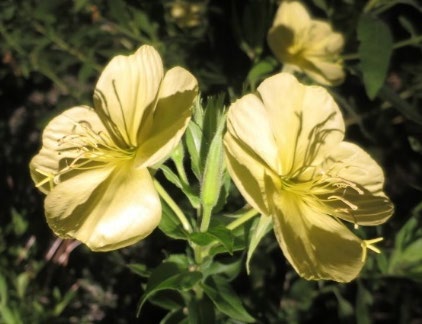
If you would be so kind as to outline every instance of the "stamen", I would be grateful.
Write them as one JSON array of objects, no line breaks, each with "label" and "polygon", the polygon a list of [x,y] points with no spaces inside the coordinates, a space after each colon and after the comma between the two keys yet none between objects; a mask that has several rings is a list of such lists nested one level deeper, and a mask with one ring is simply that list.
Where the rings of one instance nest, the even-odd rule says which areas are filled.
[{"label": "stamen", "polygon": [[357,206],[344,198],[339,196],[333,195],[334,196],[330,196],[326,199],[333,200],[338,200],[344,203],[345,204],[354,211],[358,209],[358,206]]},{"label": "stamen", "polygon": [[105,132],[96,132],[91,128],[89,123],[84,121],[77,122],[73,121],[76,134],[70,134],[63,137],[58,140],[58,146],[64,146],[58,153],[69,152],[75,152],[66,158],[71,159],[70,165],[66,160],[66,166],[61,169],[53,179],[56,184],[60,182],[60,176],[61,176],[73,170],[87,170],[94,169],[105,164],[115,163],[120,161],[124,161],[133,158],[135,152],[135,148],[131,148],[123,149],[114,143],[109,134]]}]

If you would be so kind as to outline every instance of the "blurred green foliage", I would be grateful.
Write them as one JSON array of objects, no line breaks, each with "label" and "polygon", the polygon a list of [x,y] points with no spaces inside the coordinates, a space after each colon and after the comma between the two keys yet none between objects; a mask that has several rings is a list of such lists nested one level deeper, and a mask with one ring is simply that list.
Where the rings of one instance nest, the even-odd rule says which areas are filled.
[{"label": "blurred green foliage", "polygon": [[[299,278],[285,261],[272,233],[264,237],[250,262],[250,276],[245,273],[243,250],[248,239],[245,231],[227,233],[221,225],[229,222],[222,217],[214,222],[208,237],[189,237],[199,246],[217,239],[224,243],[222,249],[215,249],[216,261],[208,268],[194,270],[184,256],[187,233],[181,229],[170,208],[164,204],[165,221],[153,235],[133,247],[107,254],[89,253],[86,248],[59,241],[52,236],[43,218],[42,197],[33,186],[27,170],[28,161],[39,148],[41,131],[46,122],[60,111],[73,105],[90,104],[93,87],[102,68],[113,55],[130,53],[142,44],[151,44],[159,50],[167,67],[178,64],[189,69],[199,79],[205,110],[197,109],[197,114],[216,114],[206,120],[218,120],[218,111],[208,107],[222,107],[248,91],[253,91],[265,77],[278,71],[281,66],[273,57],[266,44],[266,32],[271,24],[277,5],[276,0],[166,0],[69,0],[55,1],[33,0],[1,0],[0,5],[0,95],[1,101],[0,138],[3,144],[0,153],[1,204],[0,209],[0,323],[88,323],[106,321],[117,323],[180,323],[190,313],[190,323],[235,323],[252,321],[252,316],[259,323],[306,323],[310,322],[359,323],[416,323],[422,320],[422,124],[422,5],[417,0],[312,0],[304,1],[316,17],[327,19],[346,37],[345,62],[348,75],[344,84],[330,90],[343,111],[348,127],[347,138],[366,148],[382,165],[387,179],[386,190],[396,205],[396,214],[385,226],[368,229],[361,235],[370,237],[376,235],[385,237],[382,255],[371,255],[359,279],[347,285],[324,282],[308,282]],[[218,143],[212,144],[218,122],[200,125],[201,116],[196,116],[195,122],[190,125],[184,143],[157,177],[172,189],[171,193],[182,207],[196,206],[201,198],[198,181],[205,172],[214,172],[219,179],[221,193],[208,205],[218,215],[236,210],[245,203],[235,190],[229,201],[230,210],[221,210],[229,187],[228,180],[219,170],[200,162],[205,160],[211,146],[218,154]],[[206,295],[201,299],[193,299],[187,291],[201,280]],[[142,302],[141,319],[135,318],[139,297]],[[187,163],[192,169],[183,177],[180,172]],[[202,135],[203,143],[197,144],[198,133]],[[179,295],[174,289],[187,290]],[[163,233],[178,240],[170,241]],[[152,268],[154,276],[147,280]],[[175,4],[184,10],[175,11]],[[220,311],[214,314],[213,305]],[[198,9],[189,9],[193,3]]]}]

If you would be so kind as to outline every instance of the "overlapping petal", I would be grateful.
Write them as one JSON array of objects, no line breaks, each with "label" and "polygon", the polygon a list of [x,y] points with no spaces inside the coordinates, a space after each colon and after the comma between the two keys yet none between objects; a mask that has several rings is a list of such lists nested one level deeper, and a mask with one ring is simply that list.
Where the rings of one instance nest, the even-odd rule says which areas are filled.
[{"label": "overlapping petal", "polygon": [[[106,129],[93,109],[85,106],[79,106],[67,110],[51,120],[43,131],[42,140],[43,145],[39,153],[30,161],[30,168],[31,176],[36,185],[42,192],[47,193],[55,186],[55,177],[61,168],[62,169],[79,155],[81,154],[80,147],[84,147],[84,141],[87,141],[97,134],[106,132]],[[103,140],[107,140],[106,136]]]},{"label": "overlapping petal", "polygon": [[143,123],[138,134],[138,142],[140,143],[136,163],[138,167],[142,165],[150,166],[158,163],[165,159],[179,142],[190,120],[192,112],[192,104],[198,92],[198,86],[196,78],[186,70],[179,67],[175,67],[168,71],[165,75],[159,90],[155,109],[150,111],[148,115],[144,118]]},{"label": "overlapping petal", "polygon": [[151,176],[147,169],[135,169],[130,161],[111,167],[97,168],[79,174],[58,184],[48,195],[45,202],[45,208],[47,220],[50,226],[58,236],[74,238],[84,243],[91,249],[95,251],[106,251],[121,248],[135,243],[152,232],[159,223],[161,216],[161,207],[159,198],[154,188]]},{"label": "overlapping petal", "polygon": [[321,214],[299,197],[288,193],[280,194],[277,188],[267,181],[266,192],[272,207],[272,214],[274,225],[274,231],[283,253],[299,275],[309,280],[334,280],[340,282],[348,282],[354,279],[362,268],[364,263],[362,259],[363,251],[361,240],[342,224],[330,216]]},{"label": "overlapping petal", "polygon": [[325,153],[329,151],[343,139],[345,126],[341,113],[337,105],[327,91],[323,87],[301,85],[294,76],[286,73],[281,73],[264,80],[258,88],[271,125],[271,129],[276,139],[284,175],[294,173],[305,165],[318,165],[325,157]]},{"label": "overlapping petal", "polygon": [[[382,190],[384,179],[383,171],[379,166],[368,154],[355,144],[343,142],[338,145],[324,162],[321,168],[325,173],[331,177],[331,184],[327,184],[323,194],[316,194],[331,210],[332,215],[358,225],[378,225],[383,223],[392,215],[394,208],[392,203],[385,195]],[[343,185],[337,185],[342,182],[343,180]]]},{"label": "overlapping petal", "polygon": [[146,111],[155,105],[156,98],[164,74],[163,69],[163,65],[159,54],[153,47],[145,45],[137,50],[133,55],[125,56],[120,55],[113,58],[106,67],[102,73],[97,83],[94,95],[94,100],[95,108],[101,119],[118,144],[122,147],[126,146],[130,147],[134,147],[138,146],[138,133]]},{"label": "overlapping petal", "polygon": [[278,173],[281,167],[279,160],[279,152],[276,143],[276,139],[273,132],[269,114],[261,100],[256,96],[252,94],[248,94],[243,97],[232,104],[227,119],[227,126],[228,132],[235,140],[240,141],[243,146],[261,158],[264,165]]},{"label": "overlapping petal", "polygon": [[268,168],[261,158],[247,147],[244,143],[240,141],[229,132],[227,132],[224,137],[225,153],[228,170],[236,186],[249,204],[254,208],[263,214],[269,215],[269,209],[266,201],[264,197],[264,189],[265,191],[264,179],[265,173],[269,171]]}]

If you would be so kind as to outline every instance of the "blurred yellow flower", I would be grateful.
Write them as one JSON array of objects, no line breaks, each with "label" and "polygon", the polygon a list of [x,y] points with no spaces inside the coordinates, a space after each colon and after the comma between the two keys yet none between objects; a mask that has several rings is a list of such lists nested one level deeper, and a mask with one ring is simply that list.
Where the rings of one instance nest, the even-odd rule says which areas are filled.
[{"label": "blurred yellow flower", "polygon": [[206,2],[192,2],[180,0],[175,0],[169,4],[169,10],[170,16],[179,27],[183,29],[186,28],[192,28],[200,26],[204,21],[204,15],[206,7]]},{"label": "blurred yellow flower", "polygon": [[286,65],[289,69],[301,71],[305,73],[315,81],[323,85],[337,85],[343,82],[345,76],[343,68],[343,63],[340,57],[344,44],[344,39],[342,35],[333,31],[331,26],[326,22],[312,19],[304,6],[299,1],[282,1],[279,7],[274,20],[272,28],[269,30],[267,38],[269,46],[279,61]]},{"label": "blurred yellow flower", "polygon": [[191,107],[197,92],[197,80],[183,68],[175,67],[164,74],[162,61],[155,49],[149,46],[142,46],[131,56],[115,56],[100,75],[94,94],[94,109],[84,106],[70,108],[51,120],[43,132],[41,151],[30,161],[31,176],[38,188],[47,195],[45,201],[45,213],[49,225],[58,236],[65,238],[74,238],[84,243],[92,250],[105,251],[116,249],[135,243],[149,234],[159,224],[161,216],[161,204],[148,168],[162,162],[178,143],[191,117]]},{"label": "blurred yellow flower", "polygon": [[249,204],[266,217],[272,217],[274,230],[281,249],[298,274],[307,279],[328,279],[346,283],[355,278],[361,270],[368,249],[380,252],[373,244],[381,239],[361,240],[342,222],[346,221],[354,225],[377,225],[386,221],[393,214],[393,206],[382,190],[384,179],[383,172],[376,162],[358,146],[343,140],[345,128],[340,110],[330,95],[323,87],[301,85],[292,74],[280,73],[263,81],[258,88],[258,94],[248,94],[232,104],[228,112],[227,129],[224,139],[228,169],[236,185]]}]

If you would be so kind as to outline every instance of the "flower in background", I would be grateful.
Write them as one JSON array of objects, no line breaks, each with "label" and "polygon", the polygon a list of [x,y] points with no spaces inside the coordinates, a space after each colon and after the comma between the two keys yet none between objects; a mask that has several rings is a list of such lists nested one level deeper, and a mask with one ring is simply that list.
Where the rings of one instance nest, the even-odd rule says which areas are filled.
[{"label": "flower in background", "polygon": [[344,45],[344,39],[342,35],[333,31],[329,23],[322,21],[312,19],[304,6],[299,1],[282,1],[279,7],[274,20],[272,28],[268,32],[267,40],[270,47],[277,59],[287,66],[287,68],[304,72],[315,81],[323,85],[337,85],[343,82],[345,76],[342,62],[340,55]]},{"label": "flower in background", "polygon": [[106,251],[128,246],[147,236],[159,224],[161,216],[161,204],[148,168],[162,162],[178,143],[191,117],[191,107],[197,92],[197,81],[189,72],[177,66],[164,74],[162,61],[155,49],[149,46],[142,46],[133,55],[114,57],[101,74],[94,93],[94,109],[84,106],[70,108],[51,120],[43,132],[41,151],[30,161],[31,176],[38,188],[47,195],[45,201],[45,213],[49,225],[56,234],[63,238],[74,238],[84,243],[92,250]]},{"label": "flower in background", "polygon": [[258,88],[258,94],[248,94],[232,104],[228,112],[227,129],[224,139],[228,169],[236,185],[249,204],[266,217],[272,217],[274,231],[282,251],[299,275],[307,279],[328,279],[346,283],[355,278],[362,268],[368,249],[380,252],[373,244],[382,239],[363,240],[356,236],[342,221],[348,222],[356,227],[362,225],[377,225],[386,221],[393,214],[393,206],[382,190],[384,179],[382,170],[372,158],[356,145],[343,141],[345,126],[340,110],[330,95],[323,87],[301,85],[292,74],[281,73],[264,80]]},{"label": "flower in background", "polygon": [[187,28],[194,28],[200,26],[204,21],[204,14],[206,10],[206,1],[194,1],[194,2],[179,0],[175,0],[169,4],[169,13],[172,20],[176,23],[178,27],[182,29]]}]

